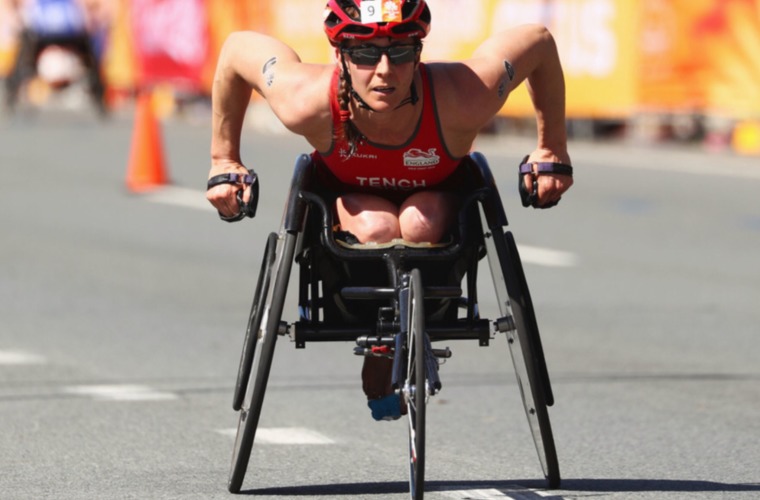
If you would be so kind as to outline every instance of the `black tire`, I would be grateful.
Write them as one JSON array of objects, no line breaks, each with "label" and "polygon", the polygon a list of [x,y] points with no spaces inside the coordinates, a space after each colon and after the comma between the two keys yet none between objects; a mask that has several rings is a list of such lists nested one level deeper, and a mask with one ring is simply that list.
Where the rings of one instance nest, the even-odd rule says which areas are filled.
[{"label": "black tire", "polygon": [[260,324],[266,317],[266,322],[259,327],[256,336],[256,344],[252,349],[252,356],[250,374],[239,413],[238,426],[233,452],[228,488],[231,493],[239,493],[246,473],[262,407],[276,342],[280,329],[280,324],[296,243],[296,235],[286,232],[281,238],[275,235],[276,247],[274,258],[273,272],[269,280],[269,286],[261,291],[260,306],[253,306],[260,308]]},{"label": "black tire", "polygon": [[257,341],[257,336],[261,325],[263,306],[268,290],[275,260],[275,253],[277,237],[277,233],[271,233],[267,240],[260,270],[258,277],[250,313],[241,356],[233,401],[233,410],[239,411],[242,405],[251,371],[251,365]]},{"label": "black tire", "polygon": [[[515,329],[507,332],[507,338],[519,388],[531,432],[541,466],[550,488],[554,489],[560,486],[561,479],[558,461],[548,410],[553,403],[553,397],[534,310],[518,251],[512,234],[499,229],[486,239],[489,262],[496,287],[502,315],[511,313]],[[498,266],[503,276],[497,276],[494,265]]]},{"label": "black tire", "polygon": [[524,321],[525,330],[530,340],[530,354],[535,363],[537,383],[542,392],[547,406],[553,406],[554,398],[544,354],[537,321],[529,289],[515,240],[511,232],[505,232],[507,247],[515,278],[514,290],[510,294],[512,301],[513,313],[515,308],[519,309],[520,315]]},{"label": "black tire", "polygon": [[408,410],[409,432],[410,495],[412,500],[422,500],[424,495],[425,445],[425,427],[427,388],[425,358],[425,328],[424,295],[420,273],[418,269],[414,269],[410,274],[409,304],[407,310],[408,325],[407,336],[407,350],[408,362],[407,379],[405,385],[405,394]]}]

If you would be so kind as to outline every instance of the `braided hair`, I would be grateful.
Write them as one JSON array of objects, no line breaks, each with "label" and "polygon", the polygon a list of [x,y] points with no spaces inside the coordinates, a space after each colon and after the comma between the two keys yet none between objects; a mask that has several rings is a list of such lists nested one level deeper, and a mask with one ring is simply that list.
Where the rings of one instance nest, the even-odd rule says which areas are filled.
[{"label": "braided hair", "polygon": [[364,136],[351,119],[350,105],[352,94],[352,87],[350,74],[341,54],[342,67],[339,77],[339,87],[337,97],[339,106],[340,126],[335,132],[336,140],[343,139],[348,145],[347,159],[354,155],[357,151],[359,145],[365,138]]}]

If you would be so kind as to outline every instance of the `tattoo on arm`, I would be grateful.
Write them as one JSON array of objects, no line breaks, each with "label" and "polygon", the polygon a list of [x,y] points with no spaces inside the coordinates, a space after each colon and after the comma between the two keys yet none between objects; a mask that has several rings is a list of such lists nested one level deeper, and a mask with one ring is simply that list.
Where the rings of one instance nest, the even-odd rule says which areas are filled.
[{"label": "tattoo on arm", "polygon": [[262,68],[262,74],[266,74],[277,62],[277,57],[275,56],[266,61]]},{"label": "tattoo on arm", "polygon": [[265,82],[267,87],[271,87],[273,83],[274,77],[274,67],[277,62],[277,56],[271,58],[263,65],[262,69],[262,73],[265,77]]},{"label": "tattoo on arm", "polygon": [[505,60],[504,63],[505,69],[507,73],[510,82],[514,79],[515,74],[515,70],[513,66],[512,66],[510,62]]},{"label": "tattoo on arm", "polygon": [[507,94],[508,83],[513,81],[515,75],[515,71],[513,66],[509,62],[505,60],[504,65],[506,72],[506,78],[502,79],[500,83],[497,91],[499,98],[503,98]]}]

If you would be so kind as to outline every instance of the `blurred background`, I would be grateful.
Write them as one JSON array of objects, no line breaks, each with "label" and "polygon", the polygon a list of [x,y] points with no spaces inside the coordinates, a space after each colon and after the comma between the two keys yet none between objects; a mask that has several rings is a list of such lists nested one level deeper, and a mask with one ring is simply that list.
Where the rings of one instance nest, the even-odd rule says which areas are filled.
[{"label": "blurred background", "polygon": [[[525,21],[546,24],[556,36],[566,75],[571,136],[578,138],[624,138],[647,142],[671,141],[702,144],[710,151],[733,151],[743,154],[760,154],[760,60],[755,53],[760,45],[760,0],[480,0],[430,0],[434,23],[423,54],[428,60],[465,58],[490,33]],[[273,3],[256,0],[77,0],[82,6],[103,86],[103,101],[112,112],[130,103],[139,90],[151,89],[160,116],[181,113],[188,104],[208,100],[216,57],[226,35],[233,30],[251,29],[269,33],[290,43],[306,62],[328,62],[331,56],[321,28],[322,0],[281,0]],[[77,74],[76,69],[48,50],[44,57],[37,53],[37,74],[27,73],[17,99],[21,103],[44,106],[56,89]],[[0,0],[0,78],[9,78],[19,54],[27,0]],[[531,107],[525,91],[511,98],[494,126],[515,131],[530,125]]]},{"label": "blurred background", "polygon": [[[518,161],[535,146],[535,126],[528,97],[519,90],[475,146],[489,158],[525,266],[557,402],[551,413],[563,476],[562,490],[546,492],[504,341],[499,335],[489,348],[453,342],[454,357],[441,369],[445,388],[427,416],[429,500],[569,498],[679,500],[760,499],[760,325],[760,161],[760,0],[429,0],[434,24],[422,56],[429,60],[466,58],[492,32],[525,22],[543,22],[556,36],[566,78],[569,127],[576,183],[556,210],[523,210],[516,187]],[[271,33],[293,46],[305,62],[329,62],[331,54],[321,27],[324,0],[0,0],[0,472],[0,499],[230,499],[225,488],[238,415],[230,406],[246,323],[267,233],[279,227],[295,155],[311,150],[303,139],[286,132],[259,99],[251,103],[241,153],[264,185],[256,219],[225,225],[205,198],[210,142],[210,88],[217,54],[228,33],[246,28]],[[360,385],[361,360],[347,343],[296,348],[285,337],[279,342],[245,487],[259,499],[334,498],[399,500],[408,498],[406,427],[372,421]],[[487,318],[496,307],[489,278],[479,280],[481,310]],[[297,318],[295,283],[291,283],[284,320]]]}]

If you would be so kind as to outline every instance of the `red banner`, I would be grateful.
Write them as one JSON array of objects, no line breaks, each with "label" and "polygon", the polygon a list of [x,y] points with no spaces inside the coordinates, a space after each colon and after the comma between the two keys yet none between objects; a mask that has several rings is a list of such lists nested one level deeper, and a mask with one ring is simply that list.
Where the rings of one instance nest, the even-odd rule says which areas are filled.
[{"label": "red banner", "polygon": [[202,0],[131,0],[131,22],[137,73],[137,86],[148,86],[160,83],[170,83],[176,86],[192,89],[199,89],[203,83],[203,70],[208,57],[209,39],[206,2]]}]

